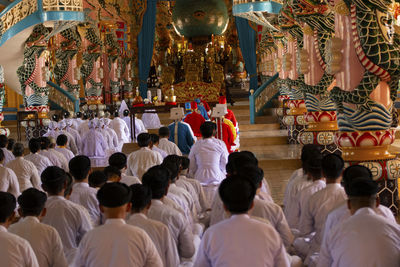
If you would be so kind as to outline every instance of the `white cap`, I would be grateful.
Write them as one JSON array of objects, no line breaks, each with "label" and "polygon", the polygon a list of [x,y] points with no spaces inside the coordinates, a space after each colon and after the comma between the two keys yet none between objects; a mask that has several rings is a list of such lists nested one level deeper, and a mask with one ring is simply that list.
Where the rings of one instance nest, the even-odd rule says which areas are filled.
[{"label": "white cap", "polygon": [[224,116],[226,114],[225,111],[224,107],[217,107],[217,106],[213,108],[212,113],[212,117],[216,118],[220,118]]},{"label": "white cap", "polygon": [[170,119],[175,120],[182,119],[184,116],[184,109],[182,108],[172,108],[170,111]]},{"label": "white cap", "polygon": [[225,104],[216,104],[217,109],[218,108],[222,108],[224,110],[224,114],[227,114],[228,113],[227,109],[227,105]]}]

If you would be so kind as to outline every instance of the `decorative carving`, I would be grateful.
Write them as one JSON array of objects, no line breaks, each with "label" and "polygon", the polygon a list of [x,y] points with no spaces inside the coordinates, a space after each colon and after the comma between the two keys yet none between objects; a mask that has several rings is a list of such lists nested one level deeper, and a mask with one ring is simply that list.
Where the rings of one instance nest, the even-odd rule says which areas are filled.
[{"label": "decorative carving", "polygon": [[83,12],[83,4],[82,0],[43,0],[42,3],[44,12],[45,11],[74,11]]},{"label": "decorative carving", "polygon": [[8,30],[17,23],[33,13],[38,10],[37,1],[35,0],[23,0],[17,4],[13,7],[5,14],[0,18],[2,26],[0,29],[1,31],[1,36]]}]

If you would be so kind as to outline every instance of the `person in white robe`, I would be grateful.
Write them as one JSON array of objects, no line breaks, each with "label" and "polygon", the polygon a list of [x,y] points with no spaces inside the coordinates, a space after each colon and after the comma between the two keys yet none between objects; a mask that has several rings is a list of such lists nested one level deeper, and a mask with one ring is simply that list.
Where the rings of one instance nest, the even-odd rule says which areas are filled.
[{"label": "person in white robe", "polygon": [[128,157],[127,162],[127,175],[132,175],[140,179],[143,175],[150,167],[161,164],[163,159],[159,152],[154,151],[149,148],[151,141],[150,135],[147,133],[142,133],[138,135],[137,141],[140,149],[131,153]]},{"label": "person in white robe", "polygon": [[1,266],[14,267],[22,267],[20,266],[29,267],[39,267],[39,265],[35,254],[31,246],[28,241],[12,233],[8,232],[7,228],[8,228],[15,219],[15,215],[16,201],[15,197],[11,194],[7,192],[0,192],[0,254]]},{"label": "person in white robe", "polygon": [[190,160],[189,175],[200,182],[204,188],[205,193],[208,201],[212,202],[216,190],[221,181],[225,178],[226,174],[225,168],[228,158],[229,153],[228,152],[225,144],[220,140],[213,137],[214,129],[214,124],[211,122],[206,122],[201,125],[200,130],[202,135],[202,139],[197,141],[190,150],[189,157]]},{"label": "person in white robe", "polygon": [[373,267],[396,266],[400,266],[400,226],[396,223],[391,222],[381,216],[377,215],[374,209],[378,206],[379,202],[377,195],[379,189],[377,183],[368,177],[358,177],[351,180],[349,184],[345,184],[349,198],[347,202],[351,215],[347,220],[333,228],[324,241],[318,261],[318,266],[323,267],[328,266],[337,267],[341,266],[364,267]]},{"label": "person in white robe", "polygon": [[44,267],[50,267],[55,266],[64,267],[68,266],[63,250],[61,239],[56,229],[48,225],[39,222],[46,213],[46,209],[44,207],[48,196],[45,193],[33,188],[31,188],[24,191],[21,196],[18,197],[18,201],[19,207],[18,212],[22,218],[16,223],[9,227],[9,232],[13,233],[27,240],[32,247],[38,260],[39,266]]},{"label": "person in white robe", "polygon": [[70,150],[67,148],[68,138],[66,135],[62,134],[60,134],[57,138],[56,142],[57,146],[55,148],[56,151],[59,152],[64,155],[64,156],[68,162],[74,157],[74,155],[71,150]]},{"label": "person in white robe", "polygon": [[86,234],[81,242],[73,266],[80,267],[122,266],[130,266],[139,267],[143,266],[150,267],[159,267],[163,264],[155,246],[149,236],[141,229],[132,225],[126,224],[125,219],[130,208],[131,192],[129,187],[121,183],[106,183],[98,192],[97,197],[102,211],[106,219],[105,224],[94,229]]},{"label": "person in white robe", "polygon": [[0,148],[0,178],[1,176],[0,183],[0,191],[5,192],[11,193],[16,198],[20,195],[20,191],[18,179],[14,171],[9,168],[5,167],[2,165],[4,161],[4,154],[2,150]]},{"label": "person in white robe", "polygon": [[56,121],[51,121],[48,126],[48,130],[47,133],[44,134],[43,137],[51,137],[55,138],[59,135],[59,131],[58,124]]},{"label": "person in white robe", "polygon": [[70,200],[75,203],[81,205],[86,208],[91,217],[94,226],[97,226],[101,224],[101,213],[99,208],[99,204],[96,197],[97,191],[95,188],[89,187],[88,179],[91,169],[91,163],[88,157],[83,155],[79,155],[70,160],[69,165],[70,173],[74,179],[74,184],[72,188],[72,193],[70,197]]},{"label": "person in white robe", "polygon": [[31,161],[36,167],[38,171],[39,176],[40,175],[44,169],[50,166],[52,166],[52,164],[48,158],[40,154],[39,154],[41,146],[40,141],[39,139],[33,138],[29,140],[29,148],[31,153],[23,157],[27,160]]},{"label": "person in white robe", "polygon": [[130,113],[128,109],[127,109],[123,111],[123,116],[122,118],[128,126],[131,136],[135,134],[135,136],[134,140],[136,140],[137,136],[141,133],[146,133],[148,132],[143,123],[142,120],[139,119],[135,117],[134,124],[134,129],[132,128],[133,124],[131,121]]},{"label": "person in white robe", "polygon": [[82,154],[88,156],[94,162],[94,166],[104,166],[104,162],[106,158],[107,143],[105,139],[99,130],[99,123],[98,119],[94,119],[89,122],[89,127],[90,129],[82,139]]},{"label": "person in white robe", "polygon": [[48,197],[46,203],[46,213],[43,218],[42,222],[55,228],[59,234],[63,245],[64,254],[69,264],[72,263],[79,244],[85,234],[93,228],[89,213],[87,211],[83,206],[76,204],[64,198],[64,194],[67,187],[67,173],[59,167],[53,166],[45,169],[42,174],[41,177],[43,188],[47,193]]},{"label": "person in white robe", "polygon": [[110,127],[116,132],[118,139],[119,144],[118,151],[121,151],[122,148],[124,143],[128,143],[131,141],[130,138],[130,131],[126,122],[119,117],[119,113],[117,111],[114,116],[114,118],[110,124]]},{"label": "person in white robe", "polygon": [[52,138],[54,137],[49,137],[50,144],[48,148],[48,151],[52,154],[59,159],[63,167],[62,168],[67,171],[69,171],[68,165],[68,161],[64,155],[56,150],[55,151],[56,143],[56,139]]},{"label": "person in white robe", "polygon": [[53,139],[56,139],[58,136],[59,135],[62,134],[66,135],[68,137],[68,141],[67,145],[68,147],[74,154],[75,155],[79,154],[78,147],[75,141],[75,137],[70,133],[67,130],[67,125],[65,121],[63,120],[58,123],[58,128],[59,130],[58,135]]},{"label": "person in white robe", "polygon": [[227,210],[231,214],[230,218],[210,227],[204,234],[196,260],[194,264],[195,267],[218,266],[279,266],[281,267],[290,266],[289,260],[280,236],[272,226],[266,223],[250,218],[247,212],[251,208],[256,191],[254,184],[243,177],[233,176],[223,180],[219,188],[219,194]]},{"label": "person in white robe", "polygon": [[164,204],[165,197],[168,192],[169,180],[169,172],[165,167],[159,166],[154,166],[147,171],[143,176],[142,182],[152,190],[152,199],[150,208],[147,214],[148,218],[164,223],[168,227],[177,247],[179,255],[181,259],[185,258],[190,259],[195,253],[195,249],[194,238],[191,227],[188,227],[189,223],[185,218],[184,215],[168,205]]},{"label": "person in white robe", "polygon": [[168,156],[167,152],[163,150],[158,147],[159,143],[159,136],[156,134],[150,134],[151,139],[151,143],[150,148],[155,151],[161,154],[161,155],[163,159]]},{"label": "person in white robe", "polygon": [[127,157],[124,153],[118,152],[111,155],[108,160],[109,165],[114,167],[121,171],[121,178],[120,182],[125,184],[129,186],[133,184],[139,183],[140,184],[141,182],[139,178],[134,176],[131,176],[126,174],[127,166]]},{"label": "person in white robe", "polygon": [[0,149],[3,151],[4,157],[3,165],[5,165],[10,161],[14,159],[16,159],[15,158],[11,151],[7,149],[8,142],[8,138],[4,135],[0,135]]},{"label": "person in white robe", "polygon": [[65,120],[66,126],[65,131],[69,133],[74,139],[78,151],[78,155],[82,146],[81,140],[81,136],[77,128],[73,128],[75,127],[72,119],[67,119]]},{"label": "person in white robe", "polygon": [[150,113],[151,112],[146,112],[142,115],[141,119],[145,128],[148,129],[158,129],[161,127],[162,127],[158,114],[154,112]]},{"label": "person in white robe", "polygon": [[65,157],[59,157],[59,152],[55,153],[54,153],[53,149],[51,152],[50,149],[50,139],[47,137],[41,137],[40,139],[41,145],[41,149],[38,153],[48,158],[52,164],[52,166],[57,166],[63,169],[67,170],[68,166],[65,166],[66,163],[64,161]]},{"label": "person in white robe", "polygon": [[[329,213],[340,205],[347,197],[345,191],[341,185],[342,173],[344,165],[343,159],[339,156],[334,154],[326,155],[322,160],[322,171],[323,175],[326,179],[326,187],[312,195],[309,199],[301,216],[299,226],[299,230],[302,237],[297,238],[294,243],[294,247],[305,260],[305,265],[314,264],[317,255],[313,254],[319,252],[322,241],[324,224]],[[315,235],[309,241],[307,236],[313,233],[314,231]]]},{"label": "person in white robe", "polygon": [[159,142],[158,147],[166,152],[167,152],[168,155],[175,155],[182,156],[182,153],[179,148],[175,143],[168,140],[170,134],[169,129],[168,127],[161,127],[158,132],[159,134]]},{"label": "person in white robe", "polygon": [[105,137],[106,136],[107,136],[107,140],[108,146],[107,155],[111,155],[116,152],[119,152],[118,147],[119,149],[118,137],[114,130],[109,127],[111,120],[110,120],[106,118],[102,118],[101,120],[100,118],[101,131]]},{"label": "person in white robe", "polygon": [[81,137],[82,137],[89,131],[89,127],[88,125],[89,121],[86,117],[86,119],[82,121],[82,122],[79,126],[79,127],[78,131]]},{"label": "person in white robe", "polygon": [[35,165],[30,161],[26,160],[23,156],[24,150],[24,146],[20,143],[16,143],[13,148],[13,153],[16,158],[8,163],[6,167],[14,171],[18,179],[20,191],[23,191],[31,187],[35,187],[37,189],[42,190],[39,176],[38,171]]},{"label": "person in white robe", "polygon": [[151,205],[152,194],[149,188],[140,184],[136,184],[131,186],[130,186],[132,193],[131,203],[132,207],[131,214],[127,222],[127,223],[138,227],[144,230],[152,240],[163,262],[163,266],[179,266],[180,261],[176,245],[174,240],[171,235],[167,226],[160,222],[148,218],[147,215],[149,209]]}]

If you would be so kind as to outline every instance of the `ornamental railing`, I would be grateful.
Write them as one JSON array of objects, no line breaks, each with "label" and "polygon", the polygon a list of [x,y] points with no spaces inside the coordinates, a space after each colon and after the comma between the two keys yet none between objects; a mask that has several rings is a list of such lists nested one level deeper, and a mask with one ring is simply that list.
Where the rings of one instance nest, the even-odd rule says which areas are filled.
[{"label": "ornamental railing", "polygon": [[43,10],[46,11],[76,11],[83,12],[83,1],[81,0],[42,0],[43,2]]},{"label": "ornamental railing", "polygon": [[260,116],[263,115],[264,109],[268,107],[272,106],[272,101],[278,97],[279,93],[277,81],[279,75],[278,73],[271,77],[259,87],[256,91],[250,90],[249,102],[250,106],[250,123],[254,125],[256,116]]},{"label": "ornamental railing", "polygon": [[46,83],[52,88],[49,91],[49,101],[51,101],[59,106],[63,109],[71,112],[78,112],[79,110],[79,99],[76,98],[71,94],[56,84],[50,81]]}]

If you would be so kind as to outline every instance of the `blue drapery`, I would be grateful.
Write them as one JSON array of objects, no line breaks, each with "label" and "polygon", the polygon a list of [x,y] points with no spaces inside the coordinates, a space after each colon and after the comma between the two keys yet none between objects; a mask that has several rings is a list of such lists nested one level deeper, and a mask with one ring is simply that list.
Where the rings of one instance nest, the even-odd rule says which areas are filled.
[{"label": "blue drapery", "polygon": [[157,0],[147,0],[147,7],[143,17],[143,21],[141,31],[138,36],[137,40],[138,46],[138,55],[139,77],[140,81],[139,86],[139,90],[140,94],[143,98],[147,98],[147,79],[149,75],[150,66],[153,53],[154,39],[155,34],[156,12],[156,6]]},{"label": "blue drapery", "polygon": [[250,76],[250,89],[257,90],[258,86],[257,69],[256,46],[256,37],[257,37],[256,33],[250,26],[248,20],[240,17],[235,17],[235,19],[238,35],[240,47],[245,63],[246,70]]}]

